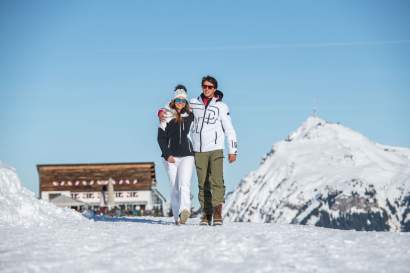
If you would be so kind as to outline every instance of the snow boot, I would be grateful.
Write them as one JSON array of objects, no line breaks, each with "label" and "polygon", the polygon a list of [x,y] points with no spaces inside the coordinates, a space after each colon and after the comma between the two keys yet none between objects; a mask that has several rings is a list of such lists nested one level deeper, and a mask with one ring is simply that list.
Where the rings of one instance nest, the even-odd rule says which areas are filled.
[{"label": "snow boot", "polygon": [[223,224],[222,213],[222,208],[223,204],[220,204],[215,207],[214,206],[213,220],[213,224],[214,226],[221,225]]},{"label": "snow boot", "polygon": [[180,217],[180,224],[186,224],[186,223],[190,216],[190,212],[186,209],[185,209],[181,212]]},{"label": "snow boot", "polygon": [[201,220],[200,221],[200,225],[211,225],[212,219],[212,213],[204,212],[202,212]]}]

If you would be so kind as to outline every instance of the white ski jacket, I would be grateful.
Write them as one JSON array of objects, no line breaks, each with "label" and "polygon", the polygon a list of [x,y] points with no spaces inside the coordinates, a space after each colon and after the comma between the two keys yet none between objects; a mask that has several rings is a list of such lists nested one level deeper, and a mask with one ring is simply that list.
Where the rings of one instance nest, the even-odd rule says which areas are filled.
[{"label": "white ski jacket", "polygon": [[191,126],[190,133],[194,152],[205,152],[224,149],[225,136],[227,138],[228,152],[230,154],[237,154],[237,142],[236,133],[232,124],[228,106],[219,99],[213,97],[206,108],[200,96],[197,98],[190,99],[190,106],[194,115],[194,120]]}]

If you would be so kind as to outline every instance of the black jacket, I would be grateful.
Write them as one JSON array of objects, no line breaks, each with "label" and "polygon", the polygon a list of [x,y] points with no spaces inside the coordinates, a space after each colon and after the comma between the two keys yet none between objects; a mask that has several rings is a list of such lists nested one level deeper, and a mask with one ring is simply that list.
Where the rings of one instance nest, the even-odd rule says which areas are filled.
[{"label": "black jacket", "polygon": [[194,155],[192,146],[191,142],[188,138],[188,136],[191,124],[193,121],[194,117],[192,113],[187,116],[182,118],[182,122],[178,124],[175,118],[171,119],[166,125],[165,130],[161,128],[158,128],[158,135],[157,137],[158,143],[162,152],[162,156],[166,161],[169,156],[179,157],[190,156]]}]

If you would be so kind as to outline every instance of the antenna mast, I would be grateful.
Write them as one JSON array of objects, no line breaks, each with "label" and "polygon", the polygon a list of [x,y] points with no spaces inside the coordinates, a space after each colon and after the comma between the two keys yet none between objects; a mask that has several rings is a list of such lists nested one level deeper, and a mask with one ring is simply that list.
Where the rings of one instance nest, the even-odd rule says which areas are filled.
[{"label": "antenna mast", "polygon": [[312,115],[313,117],[317,117],[318,107],[318,100],[316,96],[314,99],[314,102],[312,111]]}]

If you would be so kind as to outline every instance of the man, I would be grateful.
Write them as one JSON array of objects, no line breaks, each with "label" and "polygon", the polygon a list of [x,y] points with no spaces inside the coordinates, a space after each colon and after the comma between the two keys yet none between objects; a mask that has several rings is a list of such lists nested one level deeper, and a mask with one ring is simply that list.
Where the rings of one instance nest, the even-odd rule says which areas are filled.
[{"label": "man", "polygon": [[[218,85],[217,80],[211,76],[206,76],[202,78],[202,93],[198,98],[190,99],[190,105],[194,116],[194,120],[190,131],[193,147],[198,180],[199,192],[198,196],[202,211],[200,225],[211,225],[213,219],[213,225],[222,225],[222,208],[224,203],[225,189],[223,174],[224,142],[226,136],[228,145],[228,159],[229,163],[233,163],[236,159],[237,155],[237,145],[236,134],[231,121],[228,106],[222,102],[223,93],[217,90]],[[160,111],[160,118],[162,119]]]}]

